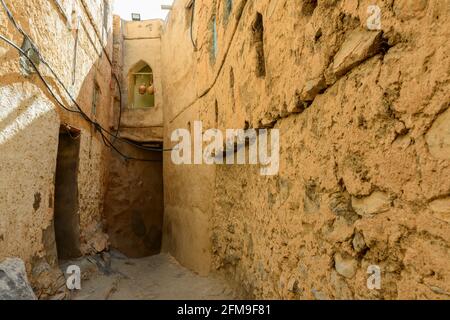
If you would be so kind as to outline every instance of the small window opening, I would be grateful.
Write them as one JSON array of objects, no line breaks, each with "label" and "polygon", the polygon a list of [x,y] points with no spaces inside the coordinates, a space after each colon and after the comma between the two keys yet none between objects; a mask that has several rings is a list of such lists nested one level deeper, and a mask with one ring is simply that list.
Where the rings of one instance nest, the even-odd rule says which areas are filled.
[{"label": "small window opening", "polygon": [[98,106],[100,101],[100,88],[98,84],[96,83],[95,82],[94,87],[92,102],[92,115],[96,115]]},{"label": "small window opening", "polygon": [[233,0],[223,0],[225,1],[224,12],[224,23],[227,23],[232,12],[233,4]]},{"label": "small window opening", "polygon": [[109,6],[108,1],[104,0],[103,3],[103,28],[106,35],[108,31],[109,14],[109,10],[110,10]]},{"label": "small window opening", "polygon": [[215,15],[214,15],[211,22],[212,40],[212,44],[210,54],[211,59],[212,63],[215,63],[218,53],[218,42],[217,23],[217,19]]},{"label": "small window opening", "polygon": [[155,106],[155,92],[153,72],[150,66],[145,64],[140,68],[138,68],[137,71],[131,74],[131,84],[130,93],[132,93],[131,100],[131,108],[150,108]]},{"label": "small window opening", "polygon": [[302,12],[303,14],[304,15],[309,17],[312,16],[316,8],[317,8],[318,2],[317,0],[307,0],[303,2]]}]

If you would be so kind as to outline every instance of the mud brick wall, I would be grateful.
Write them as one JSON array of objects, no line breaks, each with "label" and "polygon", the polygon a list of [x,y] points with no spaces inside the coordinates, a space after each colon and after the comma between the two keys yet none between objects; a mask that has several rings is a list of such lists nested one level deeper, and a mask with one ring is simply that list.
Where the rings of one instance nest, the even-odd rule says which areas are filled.
[{"label": "mud brick wall", "polygon": [[[170,154],[165,159],[166,198],[164,247],[186,265],[201,272],[218,271],[240,286],[246,296],[258,298],[307,298],[311,299],[344,298],[409,298],[448,299],[450,290],[449,252],[450,218],[450,46],[448,39],[450,2],[437,0],[404,1],[326,0],[291,0],[232,1],[231,12],[224,1],[196,1],[191,39],[191,14],[184,0],[175,1],[163,35],[165,130],[165,142],[170,144],[170,133],[177,128],[190,128],[194,120],[203,120],[205,128],[277,128],[281,135],[280,171],[277,176],[263,177],[256,166],[176,166],[170,163]],[[366,283],[370,264],[380,266],[382,279],[381,290],[368,290]],[[381,30],[367,29],[368,5],[377,4],[381,10]],[[217,28],[217,54],[214,53],[213,23]]]}]

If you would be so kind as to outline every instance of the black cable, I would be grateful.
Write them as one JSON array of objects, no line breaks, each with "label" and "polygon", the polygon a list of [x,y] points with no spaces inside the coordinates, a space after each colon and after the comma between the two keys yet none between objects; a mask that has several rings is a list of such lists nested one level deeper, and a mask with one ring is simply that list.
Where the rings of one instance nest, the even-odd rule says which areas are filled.
[{"label": "black cable", "polygon": [[100,130],[100,133],[102,137],[104,143],[115,151],[127,161],[131,160],[135,161],[144,162],[161,162],[161,160],[144,159],[132,157],[127,156],[119,150],[118,149]]},{"label": "black cable", "polygon": [[[84,117],[86,117],[86,120],[93,124],[97,131],[101,134],[103,141],[106,146],[111,148],[121,155],[124,159],[129,160],[139,161],[146,162],[159,162],[154,160],[141,159],[127,156],[115,147],[111,142],[104,134],[103,131],[112,136],[115,136],[105,129],[97,122],[91,120],[85,113],[81,111],[68,109],[58,98],[53,91],[50,86],[40,72],[35,64],[29,56],[17,45],[10,40],[6,38],[2,35],[0,35],[0,39],[4,41],[20,52],[30,63],[35,70],[38,76],[45,86],[51,95],[60,106],[67,111],[80,114]],[[140,146],[142,149],[149,151],[161,151],[161,149],[157,149],[147,148]],[[125,142],[131,144],[131,142],[125,139],[120,139]]]},{"label": "black cable", "polygon": [[[20,26],[21,25],[18,25],[11,12],[4,1],[5,0],[0,0],[2,5],[4,8],[6,12],[8,17],[11,21],[17,30],[25,37],[27,37],[27,36],[23,30]],[[29,40],[31,40],[30,38]],[[33,46],[33,43],[32,44]]]},{"label": "black cable", "polygon": [[[78,103],[75,98],[73,98],[69,91],[54,70],[42,56],[37,47],[32,40],[20,26],[3,0],[0,0],[9,18],[18,31],[27,39],[28,39],[33,48],[37,53],[41,62],[46,66],[76,107],[77,107],[78,111],[68,109],[64,104],[58,100],[47,83],[43,78],[35,64],[20,47],[4,37],[1,38],[11,45],[27,58],[31,63],[36,72],[44,83],[51,94],[62,108],[73,113],[79,113],[88,122],[99,128],[99,131],[103,131],[109,135],[128,144],[147,151],[153,151],[157,152],[172,151],[171,149],[154,148],[146,147],[122,138],[118,136],[121,124],[119,123],[117,132],[114,134],[104,128],[99,124],[91,119],[83,110]],[[114,78],[117,82],[119,88],[120,98],[122,94],[119,81],[116,75],[113,73]],[[122,106],[120,106],[120,114],[119,118],[121,122],[122,112]]]},{"label": "black cable", "polygon": [[[73,113],[79,113],[79,111],[70,109],[65,106],[58,98],[51,89],[50,86],[44,78],[41,73],[38,72],[37,74],[46,87],[49,92],[59,105],[67,111]],[[29,58],[25,51],[24,51],[14,43],[10,40],[6,38],[2,35],[0,35],[0,38],[20,52],[24,57],[26,57],[35,70],[37,70],[37,67],[30,57]]]},{"label": "black cable", "polygon": [[73,136],[71,131],[70,130],[67,126],[64,126],[64,128],[69,136],[72,140],[79,140],[81,136],[79,133],[76,137]]}]

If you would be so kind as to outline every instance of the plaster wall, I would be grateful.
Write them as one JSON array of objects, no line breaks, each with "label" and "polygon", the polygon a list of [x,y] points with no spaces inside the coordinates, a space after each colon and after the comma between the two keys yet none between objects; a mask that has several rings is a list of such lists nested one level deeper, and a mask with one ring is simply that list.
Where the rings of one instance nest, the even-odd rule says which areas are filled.
[{"label": "plaster wall", "polygon": [[[164,219],[163,250],[170,253],[184,265],[203,275],[210,273],[212,261],[211,225],[210,221],[213,208],[215,174],[216,168],[212,166],[192,165],[185,165],[177,166],[172,163],[170,152],[165,152],[164,161],[165,210]],[[164,146],[168,149],[173,146],[170,140],[172,132],[177,129],[187,129],[192,133],[195,120],[205,120],[205,129],[215,127],[214,111],[209,108],[209,103],[213,103],[210,98],[197,99],[197,78],[194,49],[190,36],[190,28],[187,20],[186,1],[178,1],[171,12],[164,30],[162,41],[162,53],[164,69],[163,77],[164,113]]]},{"label": "plaster wall", "polygon": [[[123,135],[135,141],[152,142],[162,142],[163,113],[162,90],[161,78],[163,70],[161,58],[161,42],[162,20],[128,21],[121,20],[122,43],[123,71],[122,77],[123,81],[123,110],[121,131]],[[142,61],[152,68],[155,88],[155,106],[151,108],[147,108],[133,109],[128,100],[129,94],[129,76],[134,70],[132,69]],[[145,134],[140,134],[140,132],[145,132]]]},{"label": "plaster wall", "polygon": [[[54,199],[54,183],[60,125],[67,124],[80,130],[80,153],[78,178],[80,239],[82,254],[96,253],[107,247],[107,237],[102,231],[102,221],[101,217],[106,170],[105,163],[105,148],[100,137],[93,127],[76,114],[62,110],[48,92],[36,74],[26,75],[20,65],[18,52],[0,40],[0,142],[0,260],[12,256],[21,258],[25,261],[29,277],[38,296],[44,298],[64,286],[64,279],[57,266],[57,260],[53,221]],[[111,124],[112,105],[110,97],[111,67],[108,60],[112,54],[112,16],[108,16],[103,35],[103,14],[102,1],[50,1],[22,0],[18,1],[6,1],[17,21],[30,36],[40,52],[87,114],[107,129]],[[23,39],[7,18],[4,9],[0,8],[0,33],[21,46]],[[41,64],[39,68],[49,84],[67,106],[71,106],[70,101],[47,68]],[[99,91],[96,115],[92,110],[93,89],[96,83]],[[78,31],[73,29],[76,25],[72,17],[81,17]],[[78,50],[74,48],[78,36]],[[77,14],[71,15],[72,10]]]},{"label": "plaster wall", "polygon": [[112,247],[117,249],[124,254],[130,257],[137,258],[144,257],[160,253],[161,249],[163,211],[164,207],[163,199],[162,156],[161,152],[152,152],[140,150],[124,143],[117,143],[118,147],[129,155],[138,158],[150,160],[147,162],[127,161],[114,154],[110,159],[107,191],[105,197],[105,211],[106,227]]},{"label": "plaster wall", "polygon": [[[185,265],[199,272],[219,271],[240,288],[245,296],[257,298],[353,299],[448,299],[449,285],[449,195],[450,191],[449,106],[450,49],[448,39],[450,1],[378,1],[382,12],[382,31],[367,31],[367,8],[373,1],[291,1],[285,0],[233,1],[232,13],[224,14],[224,1],[196,1],[193,35],[196,51],[189,36],[187,1],[177,0],[169,17],[162,40],[164,75],[165,144],[170,146],[170,135],[175,128],[186,128],[196,120],[204,120],[206,128],[275,128],[281,130],[280,173],[272,177],[260,176],[258,166],[175,166],[170,161],[170,155],[165,155],[165,220],[164,247]],[[371,265],[380,266],[382,274],[382,290],[367,289],[367,268]],[[211,55],[213,36],[211,24],[215,15],[217,23],[218,53]],[[263,17],[263,53],[261,49],[258,20]]]}]

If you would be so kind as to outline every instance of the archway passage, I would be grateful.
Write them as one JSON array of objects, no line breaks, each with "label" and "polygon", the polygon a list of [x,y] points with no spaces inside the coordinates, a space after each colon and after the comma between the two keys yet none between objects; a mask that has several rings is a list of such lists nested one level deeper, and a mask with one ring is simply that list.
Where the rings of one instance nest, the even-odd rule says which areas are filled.
[{"label": "archway passage", "polygon": [[63,260],[74,258],[81,256],[80,245],[80,238],[78,192],[78,170],[79,162],[80,140],[73,137],[70,133],[61,131],[59,141],[55,182],[55,208],[54,219],[55,234],[58,258]]}]

